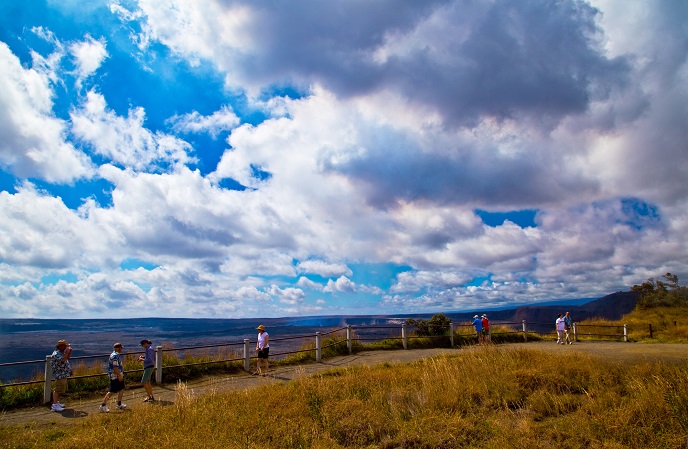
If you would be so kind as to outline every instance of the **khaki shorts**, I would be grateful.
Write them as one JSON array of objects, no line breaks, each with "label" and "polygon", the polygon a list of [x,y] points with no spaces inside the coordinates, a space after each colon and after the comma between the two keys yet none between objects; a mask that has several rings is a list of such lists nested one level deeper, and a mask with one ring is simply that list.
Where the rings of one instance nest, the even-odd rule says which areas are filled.
[{"label": "khaki shorts", "polygon": [[68,379],[66,378],[62,378],[64,379],[59,379],[53,380],[53,390],[57,393],[62,394],[67,392],[68,388]]}]

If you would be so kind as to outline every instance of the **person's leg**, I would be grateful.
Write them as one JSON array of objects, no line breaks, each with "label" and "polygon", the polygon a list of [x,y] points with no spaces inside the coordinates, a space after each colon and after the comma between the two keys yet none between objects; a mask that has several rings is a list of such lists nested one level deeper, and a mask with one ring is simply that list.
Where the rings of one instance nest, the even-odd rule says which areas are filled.
[{"label": "person's leg", "polygon": [[142,385],[147,393],[147,397],[146,401],[153,399],[153,395],[152,391],[151,380],[153,369],[149,367],[144,370],[141,381]]},{"label": "person's leg", "polygon": [[109,412],[109,410],[107,406],[107,404],[111,396],[111,391],[108,391],[105,396],[100,407],[99,408],[101,412]]}]

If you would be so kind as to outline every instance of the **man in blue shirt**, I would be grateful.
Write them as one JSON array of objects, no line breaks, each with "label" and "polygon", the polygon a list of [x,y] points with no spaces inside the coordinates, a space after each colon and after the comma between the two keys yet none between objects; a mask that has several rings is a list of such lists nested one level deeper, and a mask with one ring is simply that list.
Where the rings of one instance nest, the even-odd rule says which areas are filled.
[{"label": "man in blue shirt", "polygon": [[483,342],[482,329],[482,319],[477,315],[474,316],[473,324],[475,328],[476,333],[478,337],[478,344],[480,344]]},{"label": "man in blue shirt", "polygon": [[123,357],[121,354],[124,346],[120,343],[114,343],[114,349],[108,360],[108,369],[107,369],[110,380],[110,385],[109,390],[104,397],[102,405],[99,408],[101,412],[107,413],[110,411],[106,404],[113,393],[117,393],[117,409],[125,409],[127,405],[122,403],[122,399],[125,387],[123,375],[124,375],[123,364]]}]

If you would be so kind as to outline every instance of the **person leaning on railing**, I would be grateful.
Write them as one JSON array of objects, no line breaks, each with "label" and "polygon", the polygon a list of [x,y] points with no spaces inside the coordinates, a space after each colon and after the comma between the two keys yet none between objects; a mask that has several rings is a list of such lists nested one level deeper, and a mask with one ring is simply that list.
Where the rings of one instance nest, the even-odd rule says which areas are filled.
[{"label": "person leaning on railing", "polygon": [[52,353],[51,362],[52,376],[54,380],[53,384],[52,401],[51,410],[57,412],[63,411],[65,406],[59,402],[60,396],[68,391],[68,378],[73,372],[69,361],[72,351],[71,345],[65,340],[59,340],[56,345],[56,350]]}]

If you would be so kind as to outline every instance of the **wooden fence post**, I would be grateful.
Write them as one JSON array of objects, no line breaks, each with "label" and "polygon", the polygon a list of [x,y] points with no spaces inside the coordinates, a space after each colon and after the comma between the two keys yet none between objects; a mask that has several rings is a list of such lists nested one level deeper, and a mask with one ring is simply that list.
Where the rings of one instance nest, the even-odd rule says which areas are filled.
[{"label": "wooden fence post", "polygon": [[628,342],[628,336],[627,325],[625,324],[624,323],[623,328],[624,342]]},{"label": "wooden fence post", "polygon": [[321,362],[322,356],[321,338],[321,334],[320,332],[316,332],[316,362]]},{"label": "wooden fence post", "polygon": [[406,323],[402,324],[402,329],[401,329],[403,345],[403,349],[408,349],[407,337],[406,332]]},{"label": "wooden fence post", "polygon": [[575,322],[572,324],[573,326],[574,341],[578,342],[577,325]]},{"label": "wooden fence post", "polygon": [[249,339],[244,339],[244,369],[246,372],[250,372],[250,354],[249,343]]},{"label": "wooden fence post", "polygon": [[51,365],[52,355],[47,355],[46,357],[44,373],[45,377],[44,388],[44,404],[52,403],[52,367]]},{"label": "wooden fence post", "polygon": [[649,338],[653,338],[653,332],[651,322],[649,325]]},{"label": "wooden fence post", "polygon": [[352,354],[352,336],[351,331],[352,333],[351,325],[348,325],[346,330],[347,346],[349,354]]},{"label": "wooden fence post", "polygon": [[452,321],[449,326],[450,326],[450,343],[451,347],[454,347],[454,325]]},{"label": "wooden fence post", "polygon": [[525,341],[527,342],[527,331],[526,320],[522,320],[522,328],[524,340]]},{"label": "wooden fence post", "polygon": [[162,384],[163,375],[163,371],[162,367],[163,363],[163,350],[162,346],[156,346],[156,357],[155,361],[156,369],[156,382],[158,385]]}]

